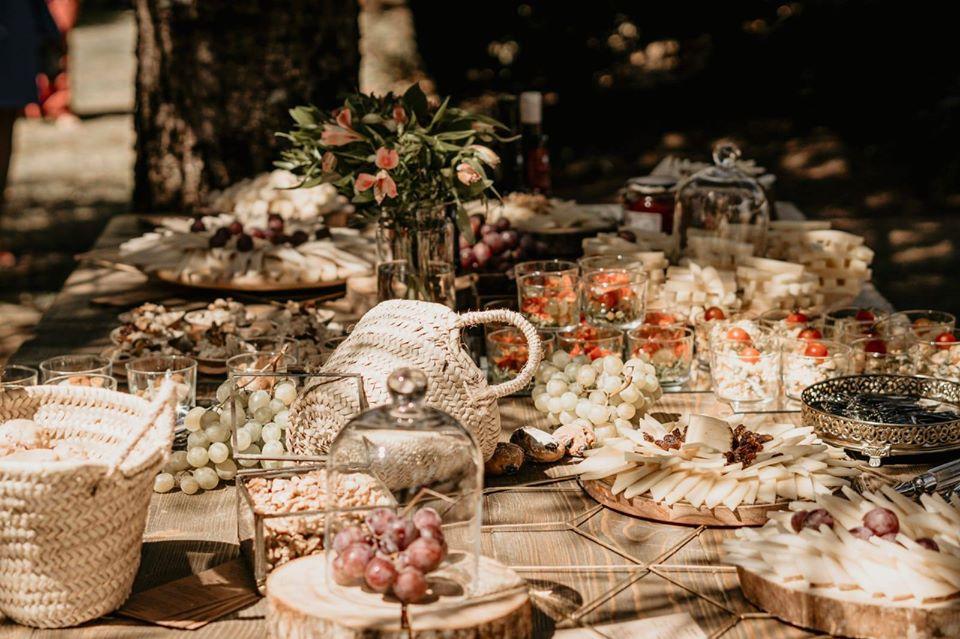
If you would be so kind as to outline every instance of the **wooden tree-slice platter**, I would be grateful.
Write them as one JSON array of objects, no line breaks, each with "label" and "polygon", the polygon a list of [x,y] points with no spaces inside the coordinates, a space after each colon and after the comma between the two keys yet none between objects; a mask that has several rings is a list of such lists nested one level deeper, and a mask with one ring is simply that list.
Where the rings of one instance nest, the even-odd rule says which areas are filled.
[{"label": "wooden tree-slice platter", "polygon": [[[319,637],[378,639],[407,639],[409,633],[400,626],[401,605],[395,600],[389,600],[384,596],[355,587],[347,598],[330,591],[326,579],[326,558],[321,554],[292,561],[275,570],[268,578],[266,586],[268,603],[267,622],[269,636],[275,639],[312,639]],[[438,639],[523,639],[532,635],[532,609],[524,581],[509,568],[489,558],[479,557],[479,589],[490,594],[453,604],[441,600],[431,603],[409,605],[408,614],[413,636],[427,636]]]},{"label": "wooden tree-slice platter", "polygon": [[875,603],[836,598],[815,592],[821,590],[825,593],[830,589],[794,590],[769,580],[757,574],[737,567],[742,591],[750,602],[769,613],[791,624],[829,634],[864,639],[943,639],[960,636],[960,600],[954,599],[940,603],[913,605],[879,600]]},{"label": "wooden tree-slice platter", "polygon": [[627,500],[622,494],[612,495],[611,484],[605,480],[581,480],[580,482],[586,492],[595,500],[605,506],[624,514],[665,523],[695,526],[730,527],[761,526],[767,522],[769,512],[786,509],[789,502],[779,502],[772,504],[762,504],[742,505],[732,511],[721,505],[713,508],[695,507],[688,503],[680,502],[668,506],[644,496],[636,496]]},{"label": "wooden tree-slice platter", "polygon": [[346,283],[346,279],[341,279],[311,283],[297,282],[271,282],[260,284],[242,284],[234,282],[195,282],[185,281],[177,277],[174,273],[164,270],[159,270],[148,274],[161,282],[189,288],[203,290],[227,292],[254,293],[272,293],[305,291],[330,288],[342,286]]}]

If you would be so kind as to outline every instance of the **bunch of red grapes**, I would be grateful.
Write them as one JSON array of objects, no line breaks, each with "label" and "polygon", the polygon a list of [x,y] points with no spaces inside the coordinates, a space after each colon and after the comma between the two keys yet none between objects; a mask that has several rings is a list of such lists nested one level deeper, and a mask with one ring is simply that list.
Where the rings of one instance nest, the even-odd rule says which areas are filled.
[{"label": "bunch of red grapes", "polygon": [[391,593],[403,603],[415,603],[423,599],[428,589],[427,574],[435,570],[447,555],[447,547],[441,528],[441,518],[433,508],[426,507],[417,510],[411,517],[401,517],[388,508],[377,508],[367,513],[363,523],[343,528],[334,538],[333,549],[337,554],[333,562],[333,575],[336,583],[345,586],[365,586],[378,593]]},{"label": "bunch of red grapes", "polygon": [[512,229],[509,219],[501,218],[492,224],[486,222],[484,214],[475,214],[470,216],[470,224],[476,241],[472,246],[464,235],[460,235],[460,264],[463,271],[474,272],[508,272],[515,264],[529,259],[546,250],[546,245],[538,246],[531,235]]},{"label": "bunch of red grapes", "polygon": [[[276,245],[288,243],[295,247],[306,242],[310,239],[309,234],[302,229],[296,230],[289,234],[285,233],[285,222],[279,214],[269,214],[267,229],[255,227],[246,230],[240,221],[235,221],[228,225],[216,228],[209,239],[209,248],[218,248],[225,247],[231,238],[236,237],[235,247],[238,251],[245,252],[252,250],[254,246],[254,238],[266,240]],[[208,231],[202,217],[196,217],[190,228],[191,232],[200,233]],[[316,239],[323,239],[318,231]]]}]

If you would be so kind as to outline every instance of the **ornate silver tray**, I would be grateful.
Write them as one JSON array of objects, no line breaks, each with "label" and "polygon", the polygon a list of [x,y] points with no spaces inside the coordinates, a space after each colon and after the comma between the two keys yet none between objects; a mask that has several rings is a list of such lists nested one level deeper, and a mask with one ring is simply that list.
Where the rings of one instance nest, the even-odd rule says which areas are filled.
[{"label": "ornate silver tray", "polygon": [[803,424],[813,426],[820,438],[831,444],[858,451],[868,456],[870,465],[879,466],[883,458],[894,455],[934,453],[960,449],[960,420],[950,420],[929,424],[898,424],[864,421],[850,418],[827,412],[813,406],[821,400],[842,393],[865,393],[885,395],[905,395],[945,402],[960,407],[960,384],[942,379],[892,375],[858,375],[831,379],[812,385],[803,391],[801,414]]}]

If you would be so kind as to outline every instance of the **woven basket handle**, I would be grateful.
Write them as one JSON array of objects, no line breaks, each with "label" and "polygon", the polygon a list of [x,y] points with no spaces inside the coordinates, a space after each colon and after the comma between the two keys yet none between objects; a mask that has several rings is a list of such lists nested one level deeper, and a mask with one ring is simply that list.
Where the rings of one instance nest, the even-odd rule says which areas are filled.
[{"label": "woven basket handle", "polygon": [[461,315],[458,324],[459,328],[475,325],[494,323],[506,323],[514,326],[524,335],[528,346],[528,360],[514,379],[487,388],[477,399],[481,401],[500,398],[517,392],[525,388],[529,384],[539,365],[542,357],[542,343],[535,327],[519,313],[503,309],[469,312]]},{"label": "woven basket handle", "polygon": [[159,416],[166,410],[175,409],[176,399],[176,384],[171,380],[167,379],[162,384],[157,394],[149,405],[145,415],[135,433],[126,443],[116,458],[109,472],[111,474],[120,469],[127,460],[141,440],[150,432]]}]

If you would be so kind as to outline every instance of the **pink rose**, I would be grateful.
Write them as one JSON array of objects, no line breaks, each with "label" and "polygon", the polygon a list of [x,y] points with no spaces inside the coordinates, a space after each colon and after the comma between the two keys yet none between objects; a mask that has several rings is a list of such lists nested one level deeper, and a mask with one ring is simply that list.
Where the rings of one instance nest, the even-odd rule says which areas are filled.
[{"label": "pink rose", "polygon": [[352,116],[351,112],[348,107],[344,107],[338,111],[336,115],[336,121],[339,126],[346,129],[352,129]]},{"label": "pink rose", "polygon": [[360,135],[353,131],[335,125],[325,124],[321,136],[321,142],[326,146],[340,146],[363,139]]},{"label": "pink rose", "polygon": [[372,187],[374,191],[374,197],[379,205],[386,197],[393,198],[397,197],[398,193],[396,184],[386,170],[380,170],[375,176],[365,173],[360,173],[355,180],[355,191],[360,192],[366,191]]},{"label": "pink rose", "polygon": [[467,145],[467,149],[473,151],[481,161],[491,167],[497,167],[500,163],[500,158],[493,150],[485,146],[476,144]]},{"label": "pink rose", "polygon": [[389,149],[385,147],[381,147],[376,151],[375,162],[376,166],[381,169],[388,170],[396,168],[399,163],[399,156],[397,151],[393,149]]},{"label": "pink rose", "polygon": [[335,155],[332,152],[328,151],[323,153],[321,160],[321,168],[324,173],[332,173],[336,167],[337,159]]},{"label": "pink rose", "polygon": [[404,124],[408,122],[407,116],[402,106],[398,105],[395,105],[392,112],[393,118],[398,124]]},{"label": "pink rose", "polygon": [[463,162],[456,166],[457,177],[461,183],[467,186],[472,185],[482,179],[481,174],[473,167],[467,163]]}]

